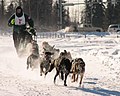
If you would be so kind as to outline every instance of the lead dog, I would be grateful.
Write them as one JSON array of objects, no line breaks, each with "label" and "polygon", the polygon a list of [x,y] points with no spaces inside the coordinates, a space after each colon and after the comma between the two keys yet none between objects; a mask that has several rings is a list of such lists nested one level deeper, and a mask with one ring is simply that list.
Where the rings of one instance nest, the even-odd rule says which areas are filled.
[{"label": "lead dog", "polygon": [[78,81],[78,77],[80,74],[80,80],[79,84],[81,87],[83,77],[85,72],[85,63],[82,58],[77,58],[73,60],[72,63],[72,70],[71,70],[73,74],[72,73],[72,77],[73,81],[72,82]]}]

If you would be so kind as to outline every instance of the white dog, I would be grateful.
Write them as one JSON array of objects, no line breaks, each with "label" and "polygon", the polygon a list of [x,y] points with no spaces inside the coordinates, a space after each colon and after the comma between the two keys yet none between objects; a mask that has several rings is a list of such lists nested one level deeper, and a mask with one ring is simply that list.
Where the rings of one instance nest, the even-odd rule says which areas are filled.
[{"label": "white dog", "polygon": [[54,59],[58,58],[60,50],[59,49],[55,49],[54,46],[49,45],[48,42],[44,41],[42,44],[43,53],[48,52],[52,53],[53,54],[52,58]]}]

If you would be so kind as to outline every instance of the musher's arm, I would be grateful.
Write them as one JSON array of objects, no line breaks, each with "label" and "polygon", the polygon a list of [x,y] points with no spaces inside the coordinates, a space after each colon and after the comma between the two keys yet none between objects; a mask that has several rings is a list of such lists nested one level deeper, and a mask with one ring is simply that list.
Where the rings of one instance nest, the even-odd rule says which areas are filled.
[{"label": "musher's arm", "polygon": [[34,23],[31,17],[25,14],[23,15],[25,15],[25,19],[28,24],[29,24],[30,28],[30,32],[35,36],[36,36],[36,32],[34,28]]},{"label": "musher's arm", "polygon": [[9,18],[8,22],[8,26],[10,26],[14,25],[15,21],[15,14],[14,14]]},{"label": "musher's arm", "polygon": [[28,14],[23,14],[25,15],[25,19],[26,21],[29,25],[29,26],[33,28],[34,27],[34,23],[30,16],[26,15]]}]

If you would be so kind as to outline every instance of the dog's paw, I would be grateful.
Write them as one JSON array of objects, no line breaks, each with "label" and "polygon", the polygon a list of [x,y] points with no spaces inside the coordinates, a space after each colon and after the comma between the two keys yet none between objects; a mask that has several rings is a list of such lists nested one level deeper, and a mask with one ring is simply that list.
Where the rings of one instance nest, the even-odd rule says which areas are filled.
[{"label": "dog's paw", "polygon": [[46,76],[48,72],[45,72],[45,76]]},{"label": "dog's paw", "polygon": [[64,84],[64,86],[67,86],[67,84]]},{"label": "dog's paw", "polygon": [[42,74],[39,75],[42,76]]},{"label": "dog's paw", "polygon": [[85,87],[81,84],[80,83],[78,87],[82,88]]},{"label": "dog's paw", "polygon": [[75,82],[74,78],[71,82],[73,82],[71,83]]},{"label": "dog's paw", "polygon": [[29,66],[27,66],[27,71],[29,68]]}]

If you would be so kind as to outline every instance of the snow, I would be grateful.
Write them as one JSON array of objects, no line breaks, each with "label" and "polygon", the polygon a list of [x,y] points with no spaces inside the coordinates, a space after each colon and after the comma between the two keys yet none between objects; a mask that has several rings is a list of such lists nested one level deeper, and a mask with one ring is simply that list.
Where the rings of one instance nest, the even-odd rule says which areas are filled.
[{"label": "snow", "polygon": [[26,69],[26,58],[28,57],[20,58],[18,57],[16,53],[15,49],[13,45],[13,41],[11,36],[0,36],[0,96],[120,96],[120,65],[119,66],[120,58],[120,38],[118,38],[113,34],[108,35],[110,36],[105,36],[105,35],[102,37],[97,35],[91,36],[90,37],[87,33],[87,37],[76,37],[58,38],[38,38],[38,43],[41,51],[41,45],[43,41],[47,41],[51,45],[55,45],[55,47],[60,49],[61,52],[65,49],[71,52],[73,58],[82,57],[86,64],[86,69],[84,79],[83,77],[83,82],[81,87],[79,87],[79,82],[72,83],[71,80],[71,73],[68,77],[67,83],[67,87],[63,86],[63,81],[58,78],[57,77],[56,84],[53,83],[53,79],[55,74],[55,70],[54,70],[45,77],[44,76],[40,76],[39,72],[39,68],[34,70],[35,71],[27,70]]}]

